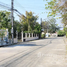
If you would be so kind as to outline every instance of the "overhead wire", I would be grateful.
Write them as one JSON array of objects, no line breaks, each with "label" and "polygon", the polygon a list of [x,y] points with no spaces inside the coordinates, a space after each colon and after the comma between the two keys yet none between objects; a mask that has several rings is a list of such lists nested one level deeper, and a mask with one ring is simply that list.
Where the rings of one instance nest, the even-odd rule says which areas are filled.
[{"label": "overhead wire", "polygon": [[7,7],[10,5],[0,2],[0,6],[6,9],[10,10],[10,7]]},{"label": "overhead wire", "polygon": [[[27,10],[25,8],[28,8],[40,10],[44,10],[45,9],[41,9],[45,7],[38,6],[31,8],[33,7],[27,7],[29,6],[25,7],[24,7],[16,0],[15,3],[16,5],[17,3],[17,6],[21,7],[19,8],[24,8],[25,11]],[[3,2],[0,2],[0,6],[2,6],[3,7],[9,5],[7,6],[11,6],[10,5],[2,3]],[[9,8],[10,8],[10,7],[6,7]],[[30,6],[31,6],[31,5],[30,4]]]},{"label": "overhead wire", "polygon": [[16,0],[15,3],[16,5],[13,5],[16,6],[17,5],[19,8],[23,8],[24,12],[25,11],[27,10]]},{"label": "overhead wire", "polygon": [[0,4],[0,6],[6,9],[10,10],[10,8],[4,5]]},{"label": "overhead wire", "polygon": [[0,1],[0,4],[2,4],[6,6],[9,5],[7,6],[12,7],[8,4],[6,4]]},{"label": "overhead wire", "polygon": [[[0,2],[0,6],[6,9],[11,10],[11,9],[12,8],[7,6],[11,6],[10,5]],[[20,14],[21,15],[19,11],[17,10],[18,11],[14,11]],[[20,5],[20,4],[17,0],[16,2]],[[35,9],[35,8],[31,8],[34,9]],[[27,8],[29,8],[28,6]],[[40,10],[42,10],[41,8]],[[21,6],[22,8],[22,5]],[[23,6],[23,8],[24,8],[24,7]],[[37,9],[38,8],[36,8],[36,9]]]},{"label": "overhead wire", "polygon": [[[1,9],[3,7],[4,8],[10,11],[11,11],[11,7],[8,7],[8,4],[7,4],[0,2]],[[20,15],[18,14],[23,15],[16,9],[14,9],[14,13],[15,11],[18,16]]]},{"label": "overhead wire", "polygon": [[[29,5],[26,7],[24,7],[16,0],[15,3],[18,7],[22,8],[26,11],[28,11],[24,8],[29,8],[27,9],[31,8],[32,9],[43,10],[45,9],[45,7],[39,6],[33,7],[29,7]],[[30,6],[32,6],[31,4]]]}]

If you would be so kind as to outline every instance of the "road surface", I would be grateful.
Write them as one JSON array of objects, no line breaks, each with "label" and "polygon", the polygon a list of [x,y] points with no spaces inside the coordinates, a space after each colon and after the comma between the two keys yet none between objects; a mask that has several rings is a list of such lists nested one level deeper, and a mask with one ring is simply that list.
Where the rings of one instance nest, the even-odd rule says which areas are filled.
[{"label": "road surface", "polygon": [[38,40],[27,42],[21,43],[16,45],[5,47],[1,47],[0,50],[0,67],[67,67],[67,63],[66,48],[65,50],[66,43],[65,45],[64,40],[61,36],[60,38],[50,38]]}]

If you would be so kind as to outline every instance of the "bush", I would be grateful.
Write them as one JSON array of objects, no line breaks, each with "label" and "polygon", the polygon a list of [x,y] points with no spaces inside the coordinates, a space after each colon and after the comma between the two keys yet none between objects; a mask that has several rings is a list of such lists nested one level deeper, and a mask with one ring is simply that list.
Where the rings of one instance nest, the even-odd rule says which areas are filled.
[{"label": "bush", "polygon": [[66,39],[67,37],[67,32],[66,34]]},{"label": "bush", "polygon": [[61,30],[58,31],[58,36],[64,36],[65,34],[65,32]]}]

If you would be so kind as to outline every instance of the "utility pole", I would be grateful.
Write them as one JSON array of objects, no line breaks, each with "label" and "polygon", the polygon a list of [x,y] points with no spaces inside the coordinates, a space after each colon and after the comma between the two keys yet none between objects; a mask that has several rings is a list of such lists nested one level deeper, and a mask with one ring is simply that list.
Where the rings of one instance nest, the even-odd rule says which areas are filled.
[{"label": "utility pole", "polygon": [[11,0],[11,19],[12,27],[11,31],[12,35],[12,45],[14,42],[14,34],[13,36],[14,33],[13,24],[14,26],[13,21],[14,23],[13,11],[14,11],[13,6],[13,1],[15,0]]},{"label": "utility pole", "polygon": [[41,19],[41,28],[40,37],[41,39],[42,28],[42,17]]},{"label": "utility pole", "polygon": [[42,17],[41,19],[41,30],[42,28]]}]

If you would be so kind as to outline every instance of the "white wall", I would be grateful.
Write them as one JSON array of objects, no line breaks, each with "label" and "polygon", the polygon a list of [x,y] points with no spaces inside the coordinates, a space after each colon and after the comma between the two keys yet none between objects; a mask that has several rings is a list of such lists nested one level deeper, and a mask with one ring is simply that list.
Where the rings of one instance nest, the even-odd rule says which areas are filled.
[{"label": "white wall", "polygon": [[29,37],[31,38],[27,37],[29,38],[22,38],[26,40],[25,41],[35,40],[39,38],[37,37]]}]

